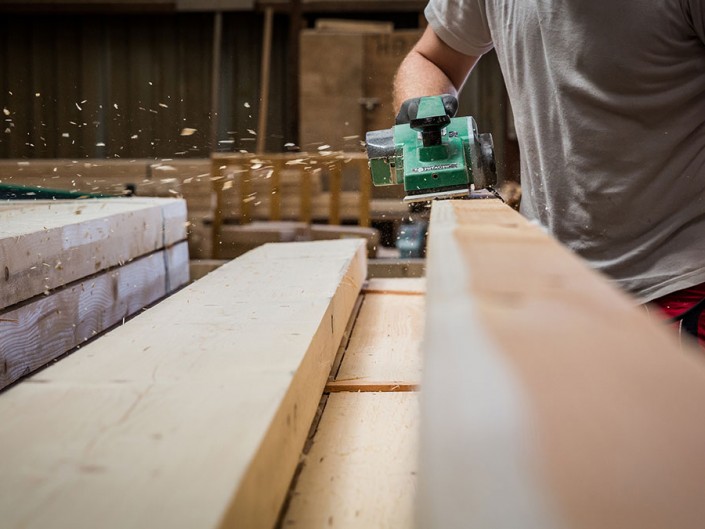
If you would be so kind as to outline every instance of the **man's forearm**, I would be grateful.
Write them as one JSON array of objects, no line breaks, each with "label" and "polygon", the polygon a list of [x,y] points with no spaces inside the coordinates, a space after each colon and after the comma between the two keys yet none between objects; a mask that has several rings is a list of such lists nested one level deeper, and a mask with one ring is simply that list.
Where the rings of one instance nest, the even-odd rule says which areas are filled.
[{"label": "man's forearm", "polygon": [[451,94],[455,97],[479,58],[463,54],[453,49],[442,41],[430,27],[427,27],[419,41],[403,61],[394,80],[394,101],[395,111],[398,111],[402,103],[407,99],[424,96],[444,94]]},{"label": "man's forearm", "polygon": [[457,89],[445,73],[435,64],[415,50],[412,50],[401,63],[394,80],[394,107],[397,112],[404,101],[411,98],[429,95],[450,94],[457,97]]}]

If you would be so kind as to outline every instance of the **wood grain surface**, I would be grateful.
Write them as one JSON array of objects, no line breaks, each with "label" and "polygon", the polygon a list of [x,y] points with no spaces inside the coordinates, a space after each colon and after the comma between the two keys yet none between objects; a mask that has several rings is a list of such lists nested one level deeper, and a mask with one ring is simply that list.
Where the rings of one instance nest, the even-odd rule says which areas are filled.
[{"label": "wood grain surface", "polygon": [[56,364],[0,395],[0,445],[11,457],[0,459],[0,509],[3,528],[53,528],[137,527],[204,528],[227,527],[272,528],[296,466],[338,346],[365,276],[365,250],[362,241],[319,242],[266,245],[225,265]]},{"label": "wood grain surface", "polygon": [[20,207],[15,203],[0,202],[0,279],[3,287],[0,293],[0,309],[4,308],[114,266],[121,265],[131,260],[186,239],[186,209],[183,200],[173,199],[113,199],[24,202]]},{"label": "wood grain surface", "polygon": [[418,431],[418,393],[337,393],[330,395],[310,452],[305,456],[304,465],[282,527],[317,529],[336,527],[348,529],[409,529],[413,528],[416,485]]},{"label": "wood grain surface", "polygon": [[420,481],[421,527],[499,527],[601,529],[700,528],[705,520],[705,422],[701,419],[705,401],[705,363],[701,352],[689,347],[681,348],[669,329],[650,319],[630,299],[539,228],[496,200],[434,202],[430,231],[426,328],[425,332]]},{"label": "wood grain surface", "polygon": [[[365,296],[347,348],[333,386],[344,384],[361,388],[366,384],[377,386],[384,384],[391,388],[395,386],[415,386],[421,382],[421,356],[420,347],[423,334],[424,314],[424,298],[421,294],[412,296],[389,294],[369,294]],[[392,280],[387,281],[388,289],[405,289],[407,280],[401,279],[396,283]]]},{"label": "wood grain surface", "polygon": [[159,251],[116,268],[66,286],[46,296],[41,295],[28,302],[0,313],[0,389],[43,366],[49,362],[158,300],[188,281],[188,255],[185,241],[179,244],[177,248]]}]

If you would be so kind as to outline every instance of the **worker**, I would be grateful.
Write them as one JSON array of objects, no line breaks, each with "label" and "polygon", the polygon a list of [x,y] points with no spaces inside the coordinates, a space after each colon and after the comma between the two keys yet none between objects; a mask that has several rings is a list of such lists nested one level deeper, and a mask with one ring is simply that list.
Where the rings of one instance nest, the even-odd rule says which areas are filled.
[{"label": "worker", "polygon": [[642,302],[650,302],[670,317],[686,315],[678,326],[705,338],[705,319],[702,315],[705,296],[705,0],[503,0],[431,0],[424,11],[430,25],[400,66],[395,81],[395,103],[400,123],[413,117],[415,97],[444,94],[448,114],[454,113],[454,99],[480,57],[494,48],[501,67],[513,113],[521,155],[522,214],[542,225],[555,237]]}]

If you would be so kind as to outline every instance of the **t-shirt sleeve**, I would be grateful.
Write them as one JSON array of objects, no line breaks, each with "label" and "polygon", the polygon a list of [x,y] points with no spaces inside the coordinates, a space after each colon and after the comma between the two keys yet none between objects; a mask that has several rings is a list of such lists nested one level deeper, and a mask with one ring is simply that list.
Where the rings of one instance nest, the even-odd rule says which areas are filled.
[{"label": "t-shirt sleeve", "polygon": [[429,24],[439,38],[452,48],[464,54],[472,56],[480,56],[494,48],[485,10],[485,0],[430,0],[425,10],[425,15]]},{"label": "t-shirt sleeve", "polygon": [[705,0],[682,0],[682,2],[688,22],[702,42],[705,43]]}]

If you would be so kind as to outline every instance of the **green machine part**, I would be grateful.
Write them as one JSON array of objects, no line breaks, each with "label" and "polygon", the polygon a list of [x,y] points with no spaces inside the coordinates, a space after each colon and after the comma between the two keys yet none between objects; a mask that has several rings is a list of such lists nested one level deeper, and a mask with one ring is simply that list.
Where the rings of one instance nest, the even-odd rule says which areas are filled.
[{"label": "green machine part", "polygon": [[477,190],[495,184],[494,161],[491,134],[479,135],[473,117],[450,118],[446,113],[441,96],[420,98],[417,116],[408,124],[397,125],[391,129],[380,131],[372,131],[367,134],[367,149],[373,182],[376,186],[403,184],[407,195],[405,201],[411,202],[456,196],[468,196],[473,185]]},{"label": "green machine part", "polygon": [[78,191],[46,188],[40,187],[9,184],[0,184],[0,200],[50,200],[69,199],[92,198],[108,198],[112,196],[100,193],[87,193]]}]

